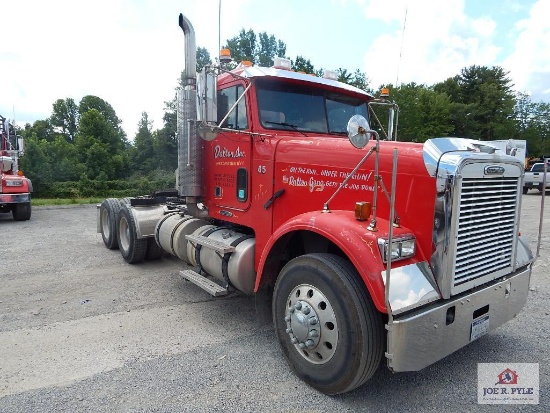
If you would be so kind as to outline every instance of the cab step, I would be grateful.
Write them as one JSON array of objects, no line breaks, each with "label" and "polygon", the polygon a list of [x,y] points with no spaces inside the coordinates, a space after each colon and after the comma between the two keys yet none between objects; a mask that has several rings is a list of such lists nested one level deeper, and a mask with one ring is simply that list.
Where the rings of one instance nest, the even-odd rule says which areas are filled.
[{"label": "cab step", "polygon": [[228,294],[228,290],[225,288],[196,272],[188,269],[180,271],[180,275],[185,279],[191,282],[215,297],[224,296]]},{"label": "cab step", "polygon": [[223,254],[233,252],[235,251],[235,247],[225,243],[218,241],[210,239],[208,237],[192,235],[186,235],[186,239],[191,242],[198,245],[202,245],[202,246],[220,253]]}]

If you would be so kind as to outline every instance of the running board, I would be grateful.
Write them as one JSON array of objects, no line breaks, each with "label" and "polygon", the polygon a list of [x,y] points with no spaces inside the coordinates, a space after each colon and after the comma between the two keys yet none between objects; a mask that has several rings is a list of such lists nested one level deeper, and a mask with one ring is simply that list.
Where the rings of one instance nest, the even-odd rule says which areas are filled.
[{"label": "running board", "polygon": [[228,290],[227,289],[212,281],[192,270],[183,270],[179,272],[183,278],[191,282],[215,297],[224,296],[228,294]]},{"label": "running board", "polygon": [[222,242],[210,239],[208,237],[192,235],[186,235],[186,239],[191,242],[198,245],[202,245],[202,246],[220,253],[223,254],[229,253],[235,251],[235,247]]}]

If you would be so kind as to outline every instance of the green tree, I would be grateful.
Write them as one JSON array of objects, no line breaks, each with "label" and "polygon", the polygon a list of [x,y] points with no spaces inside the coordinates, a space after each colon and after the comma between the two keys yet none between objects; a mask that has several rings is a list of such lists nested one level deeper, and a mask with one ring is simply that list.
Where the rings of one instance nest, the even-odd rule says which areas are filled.
[{"label": "green tree", "polygon": [[242,61],[250,61],[254,64],[269,67],[273,65],[273,60],[275,56],[284,57],[286,53],[286,45],[283,41],[276,39],[274,35],[269,35],[265,32],[260,32],[258,37],[252,29],[246,31],[242,28],[238,35],[226,41],[226,45],[224,47],[229,49],[234,62],[238,64]]},{"label": "green tree", "polygon": [[353,74],[349,72],[348,71],[347,69],[339,68],[337,69],[338,81],[344,83],[349,84],[352,82],[353,78]]},{"label": "green tree", "polygon": [[47,153],[48,141],[45,139],[40,139],[34,131],[30,127],[26,129],[25,155],[20,160],[20,168],[25,171],[25,175],[33,181],[33,185],[36,190],[45,186],[52,182],[54,177],[51,166],[52,165],[51,160]]},{"label": "green tree", "polygon": [[297,56],[295,61],[292,62],[292,69],[298,72],[302,72],[306,73],[311,74],[315,73],[315,69],[313,65],[309,59],[307,59],[302,56]]},{"label": "green tree", "polygon": [[146,174],[155,169],[155,164],[154,141],[152,131],[152,122],[150,121],[147,113],[143,112],[140,120],[138,124],[138,130],[135,136],[130,158],[131,162],[130,169],[135,172]]},{"label": "green tree", "polygon": [[97,96],[87,95],[82,98],[79,105],[79,115],[81,116],[85,113],[93,109],[97,110],[103,117],[113,128],[116,133],[118,138],[125,143],[127,143],[125,134],[121,127],[122,122],[118,117],[113,107],[107,102]]},{"label": "green tree", "polygon": [[207,49],[203,47],[198,47],[196,53],[196,71],[198,72],[202,71],[202,68],[208,65],[212,65],[212,61],[209,53]]},{"label": "green tree", "polygon": [[535,157],[545,156],[550,154],[550,104],[543,102],[533,102],[528,94],[524,93],[516,93],[516,104],[514,110],[515,118],[517,125],[517,132],[516,139],[526,140],[528,155]]},{"label": "green tree", "polygon": [[50,119],[52,126],[58,128],[65,139],[70,142],[73,142],[76,136],[78,125],[79,108],[71,97],[66,99],[58,99],[53,105],[53,110]]},{"label": "green tree", "polygon": [[476,65],[462,69],[460,74],[434,86],[434,91],[447,93],[453,104],[453,122],[455,126],[454,133],[459,136],[470,137],[485,140],[506,139],[513,138],[515,133],[514,107],[515,99],[508,73],[498,66],[492,68]]},{"label": "green tree", "polygon": [[[104,171],[110,179],[116,179],[124,177],[127,169],[127,155],[125,142],[119,128],[113,125],[113,119],[109,120],[95,108],[91,108],[80,115],[80,121],[78,134],[75,143],[80,156],[80,160],[86,167],[86,173],[88,178],[93,179],[99,176],[100,172]],[[114,113],[110,116],[116,117]]]},{"label": "green tree", "polygon": [[256,63],[256,44],[257,40],[256,35],[252,29],[246,31],[243,29],[240,30],[239,35],[227,40],[225,48],[229,49],[231,53],[232,59],[236,62],[247,60]]},{"label": "green tree", "polygon": [[[428,139],[436,137],[448,136],[453,129],[450,115],[451,107],[451,103],[447,94],[435,92],[432,88],[412,82],[413,83],[403,84],[396,88],[390,85],[384,86],[390,89],[390,97],[397,102],[399,106],[399,121],[398,140],[403,141],[420,142],[424,142]],[[387,113],[385,109],[381,110],[377,109],[377,113],[385,129],[387,124]]]}]

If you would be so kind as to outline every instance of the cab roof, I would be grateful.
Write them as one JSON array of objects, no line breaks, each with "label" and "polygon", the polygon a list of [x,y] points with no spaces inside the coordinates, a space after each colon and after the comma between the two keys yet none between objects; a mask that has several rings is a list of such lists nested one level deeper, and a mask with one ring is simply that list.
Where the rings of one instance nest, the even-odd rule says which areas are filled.
[{"label": "cab roof", "polygon": [[[326,78],[318,77],[314,75],[302,73],[270,67],[270,68],[258,66],[239,66],[230,73],[232,73],[245,78],[254,78],[271,77],[295,80],[303,82],[328,86],[338,89],[343,89],[347,91],[373,99],[374,97],[365,91],[348,84]],[[227,76],[231,76],[231,74],[227,74]]]}]

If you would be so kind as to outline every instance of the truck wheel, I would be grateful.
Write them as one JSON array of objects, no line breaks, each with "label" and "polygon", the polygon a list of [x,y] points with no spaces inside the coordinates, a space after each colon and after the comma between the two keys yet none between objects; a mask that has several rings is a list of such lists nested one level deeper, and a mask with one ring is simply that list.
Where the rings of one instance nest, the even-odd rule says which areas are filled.
[{"label": "truck wheel", "polygon": [[117,230],[116,231],[117,220],[120,209],[120,201],[115,198],[107,198],[100,204],[100,225],[102,238],[105,245],[108,249],[118,249]]},{"label": "truck wheel", "polygon": [[371,377],[379,367],[384,352],[384,329],[382,317],[375,307],[356,271],[349,261],[331,254],[308,254],[291,260],[282,270],[277,280],[273,294],[273,319],[278,340],[291,367],[298,376],[311,386],[326,394],[332,395],[347,392],[361,385]]},{"label": "truck wheel", "polygon": [[147,252],[146,250],[145,260],[157,260],[161,258],[164,253],[164,251],[157,243],[154,237],[151,237],[147,239]]},{"label": "truck wheel", "polygon": [[133,216],[128,209],[131,207],[126,204],[122,204],[118,216],[118,222],[117,226],[118,230],[118,244],[122,257],[129,263],[136,263],[144,260],[147,250],[147,238],[138,239],[137,237],[136,224]]},{"label": "truck wheel", "polygon": [[12,209],[12,215],[14,220],[19,221],[29,220],[31,217],[31,206],[30,202],[26,202],[28,203],[23,203],[13,204]]},{"label": "truck wheel", "polygon": [[523,194],[527,194],[529,189],[528,187],[523,187]]}]

